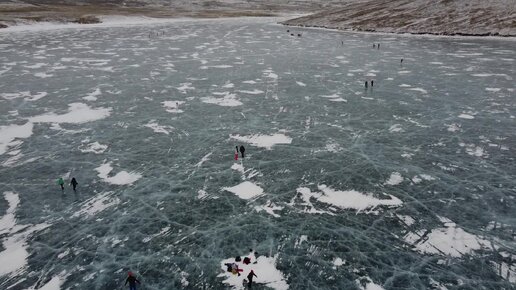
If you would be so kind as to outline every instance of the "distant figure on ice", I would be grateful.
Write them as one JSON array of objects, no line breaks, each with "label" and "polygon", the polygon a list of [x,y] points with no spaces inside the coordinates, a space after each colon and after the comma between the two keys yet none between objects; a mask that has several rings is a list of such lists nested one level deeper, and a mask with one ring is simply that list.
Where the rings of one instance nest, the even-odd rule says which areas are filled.
[{"label": "distant figure on ice", "polygon": [[57,181],[57,184],[60,185],[62,192],[64,192],[64,182],[63,178],[60,177]]},{"label": "distant figure on ice", "polygon": [[343,47],[344,43],[343,45],[343,40],[341,40],[341,44]]},{"label": "distant figure on ice", "polygon": [[403,58],[401,58],[400,62],[400,66],[402,66],[403,62]]},{"label": "distant figure on ice", "polygon": [[70,183],[70,186],[71,184],[75,193],[76,189],[78,183],[75,178],[76,177],[73,177]]},{"label": "distant figure on ice", "polygon": [[368,83],[369,82],[365,81],[365,89],[369,88],[368,87]]},{"label": "distant figure on ice", "polygon": [[234,156],[234,160],[238,160],[239,152],[238,146],[234,146],[236,147],[236,150]]},{"label": "distant figure on ice", "polygon": [[376,48],[376,44],[373,43],[373,48]]},{"label": "distant figure on ice", "polygon": [[245,148],[242,144],[240,147],[240,149],[241,157],[244,158],[245,157],[244,152],[245,152]]},{"label": "distant figure on ice", "polygon": [[374,85],[374,80],[371,80],[371,87],[375,86]]},{"label": "distant figure on ice", "polygon": [[243,260],[243,263],[247,265],[251,263],[251,259],[249,257],[245,257]]},{"label": "distant figure on ice", "polygon": [[300,37],[303,35],[299,34],[296,36]]},{"label": "distant figure on ice", "polygon": [[379,51],[380,47],[380,43],[378,43],[377,48]]},{"label": "distant figure on ice", "polygon": [[247,275],[248,283],[248,287],[251,288],[252,286],[253,275],[255,277],[257,277],[257,275],[253,272],[255,271],[251,270],[249,274]]},{"label": "distant figure on ice", "polygon": [[141,284],[139,280],[134,276],[132,272],[128,272],[128,276],[126,280],[124,285],[128,285],[126,284],[129,283],[129,289],[132,290],[136,290],[136,283]]}]

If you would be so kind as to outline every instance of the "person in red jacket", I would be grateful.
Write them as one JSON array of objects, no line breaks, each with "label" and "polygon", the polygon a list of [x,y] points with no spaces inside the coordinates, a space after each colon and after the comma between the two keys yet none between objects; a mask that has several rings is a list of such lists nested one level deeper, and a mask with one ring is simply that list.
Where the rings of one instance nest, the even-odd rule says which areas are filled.
[{"label": "person in red jacket", "polygon": [[239,152],[238,146],[234,146],[236,147],[236,150],[234,156],[234,160],[238,160]]},{"label": "person in red jacket", "polygon": [[132,290],[136,290],[136,283],[141,284],[139,280],[134,276],[132,272],[128,272],[128,276],[126,280],[124,285],[128,285],[126,284],[129,283],[129,289]]}]

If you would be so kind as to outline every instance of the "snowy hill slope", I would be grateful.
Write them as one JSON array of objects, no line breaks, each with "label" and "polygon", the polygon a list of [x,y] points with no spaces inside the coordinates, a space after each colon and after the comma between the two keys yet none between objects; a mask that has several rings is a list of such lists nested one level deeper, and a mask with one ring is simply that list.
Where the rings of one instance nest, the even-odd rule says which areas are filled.
[{"label": "snowy hill slope", "polygon": [[284,24],[293,25],[342,29],[350,30],[425,34],[466,35],[493,35],[516,36],[516,0],[492,0],[488,1],[480,0],[358,0],[350,1],[337,9],[327,10],[311,15],[286,21]]}]

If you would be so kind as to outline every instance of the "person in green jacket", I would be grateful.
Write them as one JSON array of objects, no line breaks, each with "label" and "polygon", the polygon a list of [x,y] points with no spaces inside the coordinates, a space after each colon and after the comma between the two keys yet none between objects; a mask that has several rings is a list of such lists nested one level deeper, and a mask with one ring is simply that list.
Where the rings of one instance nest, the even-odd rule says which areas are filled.
[{"label": "person in green jacket", "polygon": [[60,185],[62,191],[64,192],[64,181],[62,177],[60,177],[57,182],[58,185]]}]

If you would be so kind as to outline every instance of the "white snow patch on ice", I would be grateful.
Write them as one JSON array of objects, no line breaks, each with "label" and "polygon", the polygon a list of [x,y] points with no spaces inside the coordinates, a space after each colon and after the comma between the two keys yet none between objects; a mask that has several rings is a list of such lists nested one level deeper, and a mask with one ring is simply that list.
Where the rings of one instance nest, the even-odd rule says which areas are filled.
[{"label": "white snow patch on ice", "polygon": [[243,142],[245,142],[257,147],[267,148],[265,149],[271,150],[274,145],[279,144],[289,144],[292,142],[292,138],[280,133],[269,135],[263,135],[259,134],[247,136],[234,135],[230,135],[230,138]]},{"label": "white snow patch on ice", "polygon": [[467,114],[463,113],[458,116],[458,117],[464,119],[474,119],[474,116],[473,116],[469,114]]},{"label": "white snow patch on ice", "polygon": [[228,92],[223,92],[225,93],[221,93],[225,96],[223,98],[211,97],[205,97],[201,98],[201,101],[205,103],[214,104],[221,106],[230,107],[239,106],[243,104],[243,103],[239,101],[236,97],[236,95]]},{"label": "white snow patch on ice", "polygon": [[271,215],[275,217],[280,217],[280,215],[275,213],[274,211],[280,211],[285,207],[281,206],[278,206],[273,203],[269,201],[268,201],[266,205],[258,206],[256,206],[254,207],[257,212],[264,211]]},{"label": "white snow patch on ice", "polygon": [[[248,257],[251,258],[251,264],[246,265],[242,262],[235,262],[235,258],[229,258],[222,261],[221,266],[223,273],[217,275],[226,279],[222,283],[229,285],[232,289],[239,290],[247,289],[247,285],[243,281],[252,269],[256,275],[252,282],[277,290],[285,290],[289,289],[289,286],[283,273],[276,268],[276,263],[279,255],[272,257],[259,256],[256,260],[251,253]],[[239,269],[243,269],[241,276],[232,273],[227,271],[226,263],[236,263]]]},{"label": "white snow patch on ice", "polygon": [[227,191],[231,192],[235,194],[242,199],[248,200],[251,199],[258,197],[264,194],[263,189],[257,185],[249,181],[245,181],[233,187],[224,187],[223,189]]},{"label": "white snow patch on ice", "polygon": [[426,89],[419,88],[410,88],[407,90],[418,91],[425,94],[429,93],[425,90]]},{"label": "white snow patch on ice", "polygon": [[16,125],[16,124],[5,126],[0,126],[0,155],[4,154],[7,151],[8,147],[19,144],[21,144],[15,141],[16,138],[27,138],[31,136],[33,132],[33,123],[29,122],[23,125]]},{"label": "white snow patch on ice", "polygon": [[307,85],[305,83],[298,81],[296,81],[296,84],[300,86],[304,87]]},{"label": "white snow patch on ice", "polygon": [[256,89],[252,89],[254,90],[241,90],[237,91],[245,94],[250,94],[255,95],[264,93],[264,91]]},{"label": "white snow patch on ice", "polygon": [[27,249],[27,239],[35,232],[40,231],[50,226],[49,224],[25,225],[16,225],[16,219],[15,214],[20,202],[18,194],[11,192],[4,192],[4,198],[8,201],[9,206],[5,215],[0,220],[0,234],[7,234],[2,240],[2,246],[4,250],[0,254],[0,276],[12,273],[21,269],[27,265],[27,260],[29,256]]},{"label": "white snow patch on ice", "polygon": [[389,129],[389,132],[393,133],[396,132],[403,132],[403,129],[400,124],[396,124],[392,125]]},{"label": "white snow patch on ice", "polygon": [[390,199],[379,199],[368,193],[362,193],[354,190],[338,191],[324,185],[319,185],[318,188],[321,192],[311,192],[310,188],[302,187],[298,188],[297,192],[304,195],[303,199],[308,200],[312,197],[318,200],[318,201],[336,206],[342,209],[354,209],[359,212],[370,208],[373,209],[379,206],[398,206],[402,205],[402,201],[395,196],[389,195]]},{"label": "white snow patch on ice", "polygon": [[400,173],[398,172],[392,172],[389,178],[384,184],[387,185],[396,185],[400,184],[404,180]]},{"label": "white snow patch on ice", "polygon": [[152,120],[148,123],[143,126],[151,129],[155,132],[158,133],[162,133],[168,135],[170,134],[170,130],[173,129],[169,126],[166,126],[160,125],[154,120]]},{"label": "white snow patch on ice", "polygon": [[184,101],[163,101],[162,103],[163,107],[165,107],[167,112],[174,113],[181,113],[184,111],[180,109],[179,110],[179,106],[185,103]]},{"label": "white snow patch on ice", "polygon": [[101,88],[96,88],[95,91],[94,91],[90,93],[86,95],[88,96],[83,97],[84,100],[92,101],[96,101],[98,96],[100,96],[102,93],[100,89]]},{"label": "white snow patch on ice", "polygon": [[99,213],[112,206],[120,204],[119,198],[113,196],[113,192],[105,192],[90,198],[81,204],[81,209],[75,212],[71,217],[88,216],[93,216]]},{"label": "white snow patch on ice", "polygon": [[94,169],[98,172],[98,176],[105,182],[117,185],[126,185],[134,183],[143,176],[139,173],[135,172],[119,171],[116,175],[109,177],[109,174],[113,169],[110,162],[104,164]]},{"label": "white snow patch on ice", "polygon": [[78,149],[82,152],[85,153],[91,153],[100,154],[106,151],[108,147],[109,146],[101,144],[98,142],[91,142],[93,143],[84,144],[80,145]]},{"label": "white snow patch on ice", "polygon": [[99,120],[105,118],[110,115],[112,108],[90,108],[87,104],[81,103],[70,103],[69,106],[69,112],[64,114],[59,115],[54,113],[45,114],[28,118],[30,119],[28,120],[35,123],[73,123],[77,124],[82,123]]},{"label": "white snow patch on ice", "polygon": [[238,163],[234,163],[231,167],[231,169],[232,169],[241,173],[244,174],[245,170],[244,171],[244,167],[243,165]]},{"label": "white snow patch on ice", "polygon": [[[448,219],[444,218],[440,220],[444,223],[444,227],[433,229],[426,237],[426,238],[420,241],[420,236],[423,231],[417,233],[409,232],[404,238],[405,241],[413,245],[416,250],[422,253],[443,255],[455,257],[461,257],[461,256],[483,248],[487,248],[492,249],[491,242],[478,236],[468,233]],[[416,241],[419,241],[416,245]]]}]

